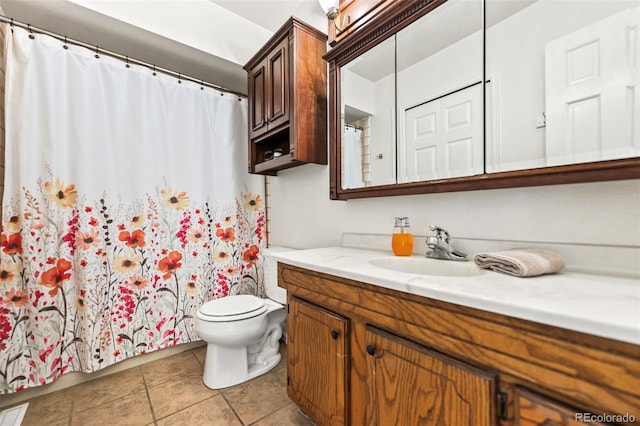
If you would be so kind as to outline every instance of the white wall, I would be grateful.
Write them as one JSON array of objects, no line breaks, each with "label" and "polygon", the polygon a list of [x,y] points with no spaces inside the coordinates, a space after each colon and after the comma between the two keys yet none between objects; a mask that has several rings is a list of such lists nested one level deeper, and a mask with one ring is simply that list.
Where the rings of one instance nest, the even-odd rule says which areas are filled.
[{"label": "white wall", "polygon": [[341,74],[342,80],[341,84],[342,90],[342,98],[341,112],[344,118],[345,110],[345,106],[353,107],[370,115],[374,113],[374,102],[375,94],[374,83],[347,69],[342,69]]},{"label": "white wall", "polygon": [[[391,234],[394,216],[408,216],[415,235],[429,235],[428,226],[433,223],[444,227],[457,239],[502,240],[530,242],[533,247],[538,243],[554,243],[584,245],[596,249],[602,245],[640,248],[640,180],[619,181],[433,194],[335,201],[329,199],[329,166],[305,165],[280,172],[277,177],[270,177],[271,221],[270,245],[276,246],[282,245],[297,248],[309,248],[340,245],[342,233]],[[640,261],[636,256],[637,263],[631,267],[637,269]]]},{"label": "white wall", "polygon": [[[479,31],[469,36],[405,69],[398,73],[398,84],[397,93],[399,109],[417,105],[465,86],[482,80],[482,35]],[[407,46],[398,46],[399,50]]]}]

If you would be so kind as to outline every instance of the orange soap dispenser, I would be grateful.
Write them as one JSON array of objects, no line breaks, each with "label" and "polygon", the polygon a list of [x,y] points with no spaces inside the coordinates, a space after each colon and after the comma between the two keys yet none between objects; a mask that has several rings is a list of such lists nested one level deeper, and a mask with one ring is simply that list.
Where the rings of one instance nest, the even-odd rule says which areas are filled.
[{"label": "orange soap dispenser", "polygon": [[395,256],[410,256],[413,251],[413,238],[410,227],[408,217],[395,217],[395,225],[392,236],[392,250]]}]

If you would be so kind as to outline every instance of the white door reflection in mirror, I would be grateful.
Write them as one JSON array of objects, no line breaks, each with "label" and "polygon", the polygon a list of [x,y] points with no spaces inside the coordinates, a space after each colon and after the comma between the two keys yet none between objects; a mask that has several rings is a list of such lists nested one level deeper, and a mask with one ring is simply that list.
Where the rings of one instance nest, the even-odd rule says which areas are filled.
[{"label": "white door reflection in mirror", "polygon": [[640,7],[615,14],[548,43],[545,49],[546,115],[546,145],[547,165],[551,166],[640,156],[640,127],[637,122],[640,118],[640,75],[638,64],[640,45],[638,38],[640,19]]},{"label": "white door reflection in mirror", "polygon": [[466,176],[483,173],[483,148],[482,83],[478,82],[421,104],[406,109],[404,113],[404,143],[399,145],[399,183]]},{"label": "white door reflection in mirror", "polygon": [[484,172],[483,146],[484,142],[482,67],[483,61],[482,0],[449,0],[397,34],[397,86],[398,142],[397,146],[398,166],[397,183],[424,181],[480,174]]}]

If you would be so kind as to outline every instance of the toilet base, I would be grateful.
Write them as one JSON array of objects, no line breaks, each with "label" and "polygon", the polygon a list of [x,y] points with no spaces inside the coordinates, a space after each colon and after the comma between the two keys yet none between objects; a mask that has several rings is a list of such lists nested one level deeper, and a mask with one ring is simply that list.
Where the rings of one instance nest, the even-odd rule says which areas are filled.
[{"label": "toilet base", "polygon": [[256,354],[248,354],[250,347],[231,348],[213,344],[207,344],[207,350],[203,378],[203,382],[209,389],[221,389],[239,384],[261,375],[269,371],[277,366],[281,360],[281,356],[279,352],[269,355],[265,357],[261,357]]}]

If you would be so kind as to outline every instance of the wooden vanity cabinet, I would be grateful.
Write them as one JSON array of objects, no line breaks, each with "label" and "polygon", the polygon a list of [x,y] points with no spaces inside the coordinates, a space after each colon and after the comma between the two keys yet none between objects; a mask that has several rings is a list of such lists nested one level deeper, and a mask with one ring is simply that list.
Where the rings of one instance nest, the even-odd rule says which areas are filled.
[{"label": "wooden vanity cabinet", "polygon": [[367,327],[367,346],[368,360],[367,378],[372,404],[367,424],[384,425],[425,425],[490,426],[494,424],[494,412],[495,374],[475,368],[374,327]]},{"label": "wooden vanity cabinet", "polygon": [[346,412],[346,397],[348,393],[347,361],[348,357],[348,320],[329,311],[293,297],[288,301],[288,318],[292,318],[287,333],[288,344],[287,348],[288,370],[287,389],[289,397],[305,412],[321,424],[340,426],[345,424]]},{"label": "wooden vanity cabinet", "polygon": [[[629,414],[640,420],[640,346],[581,333],[401,292],[280,263],[278,267],[278,282],[287,292],[289,311],[287,321],[288,335],[288,395],[319,425],[343,424],[347,425],[510,426],[565,426],[582,424],[576,413],[621,415]],[[622,420],[615,424],[635,424]]]},{"label": "wooden vanity cabinet", "polygon": [[[516,390],[515,411],[516,418],[514,423],[519,426],[576,426],[583,425],[586,423],[575,420],[583,413],[578,410],[567,407],[530,392],[522,389]],[[597,426],[605,426],[605,423],[597,422],[589,422],[589,424]]]},{"label": "wooden vanity cabinet", "polygon": [[[249,173],[275,175],[280,170],[306,163],[327,164],[327,123],[326,118],[327,96],[327,66],[322,57],[326,50],[327,35],[292,16],[244,67],[248,76]],[[281,156],[272,158],[267,154],[277,149],[283,151]]]}]

